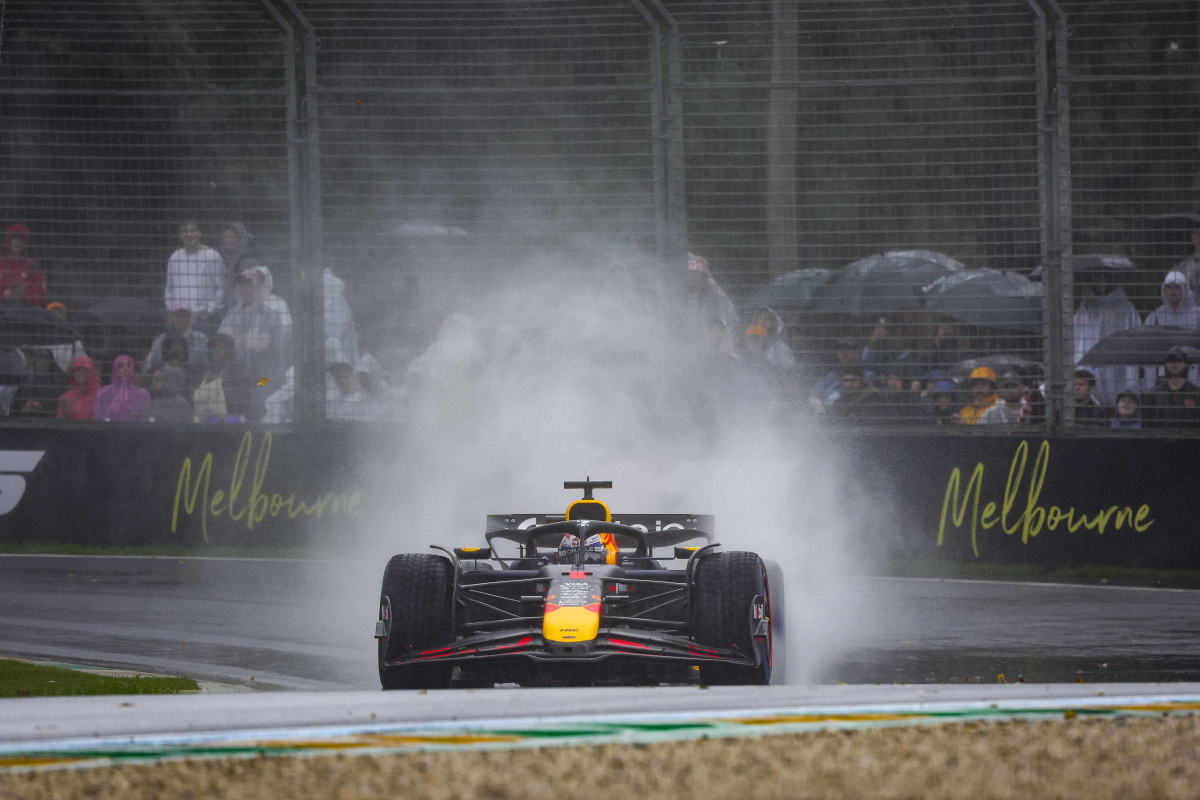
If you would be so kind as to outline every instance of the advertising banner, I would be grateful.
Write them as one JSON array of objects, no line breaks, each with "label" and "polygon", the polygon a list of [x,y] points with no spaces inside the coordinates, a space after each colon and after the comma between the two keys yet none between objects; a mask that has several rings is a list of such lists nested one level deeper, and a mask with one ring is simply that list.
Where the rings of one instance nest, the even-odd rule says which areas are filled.
[{"label": "advertising banner", "polygon": [[[0,436],[0,542],[50,542],[104,546],[155,545],[273,547],[332,542],[353,529],[375,499],[359,465],[369,461],[365,448],[379,447],[382,439],[339,427],[302,435],[247,426],[218,426],[202,431],[97,427],[93,429],[8,428]],[[1093,564],[1200,569],[1200,472],[1200,439],[860,435],[841,438],[864,499],[885,504],[893,518],[888,530],[863,531],[887,555],[1059,566]]]},{"label": "advertising banner", "polygon": [[302,436],[243,426],[215,426],[211,431],[193,432],[146,429],[5,429],[0,440],[0,542],[35,541],[107,546],[164,545],[299,546],[325,531],[348,528],[360,512],[365,495],[357,482],[355,444],[349,435],[335,430]]},{"label": "advertising banner", "polygon": [[853,451],[856,462],[895,507],[897,544],[901,555],[1058,566],[1091,564],[1200,569],[1200,495],[1197,491],[1200,440],[1099,437],[989,437],[974,436],[894,437],[857,438]]}]

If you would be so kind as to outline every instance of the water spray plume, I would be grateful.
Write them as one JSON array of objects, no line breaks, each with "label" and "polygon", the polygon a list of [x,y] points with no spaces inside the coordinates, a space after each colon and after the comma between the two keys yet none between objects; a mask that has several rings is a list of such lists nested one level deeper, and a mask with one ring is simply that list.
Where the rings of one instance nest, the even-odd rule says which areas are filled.
[{"label": "water spray plume", "polygon": [[427,552],[429,544],[478,545],[487,513],[562,511],[578,493],[562,490],[562,483],[579,475],[602,475],[614,482],[604,499],[614,511],[715,514],[718,537],[726,550],[751,550],[782,565],[786,582],[785,622],[789,681],[811,681],[854,637],[865,602],[860,584],[847,582],[866,568],[856,532],[871,523],[872,505],[844,475],[834,447],[809,429],[795,409],[781,407],[750,375],[717,363],[704,327],[682,292],[673,292],[658,266],[633,257],[569,265],[560,259],[527,262],[506,284],[462,304],[446,318],[433,341],[408,369],[402,444],[378,473],[383,476],[358,547],[364,568],[355,619],[371,620],[381,568],[394,552]]}]

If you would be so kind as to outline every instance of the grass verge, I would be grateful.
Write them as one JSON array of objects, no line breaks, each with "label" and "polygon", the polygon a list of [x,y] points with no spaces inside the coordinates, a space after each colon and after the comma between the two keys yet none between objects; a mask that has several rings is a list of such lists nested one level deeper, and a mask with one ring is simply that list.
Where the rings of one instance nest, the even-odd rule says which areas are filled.
[{"label": "grass verge", "polygon": [[78,670],[40,665],[16,660],[0,659],[0,698],[25,697],[145,694],[171,694],[183,691],[198,691],[200,687],[194,680],[184,677],[121,677],[97,675]]},{"label": "grass verge", "polygon": [[1002,564],[976,561],[966,562],[935,559],[896,559],[885,564],[879,574],[891,577],[919,577],[1094,584],[1200,589],[1200,570],[1165,570],[1134,567],[1091,565],[1068,567],[1052,567],[1024,564]]}]

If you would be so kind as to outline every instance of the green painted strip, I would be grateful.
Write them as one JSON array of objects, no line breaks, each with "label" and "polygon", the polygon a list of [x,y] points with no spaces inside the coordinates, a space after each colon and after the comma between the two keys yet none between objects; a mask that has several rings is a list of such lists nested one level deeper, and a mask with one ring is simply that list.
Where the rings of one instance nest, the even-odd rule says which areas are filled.
[{"label": "green painted strip", "polygon": [[766,714],[691,721],[582,721],[529,724],[525,726],[469,727],[391,726],[334,735],[321,735],[319,731],[264,732],[253,741],[200,737],[160,743],[108,743],[99,747],[33,746],[25,750],[0,752],[0,771],[18,771],[88,767],[110,764],[155,762],[184,759],[241,758],[308,756],[335,753],[366,755],[453,750],[483,750],[616,743],[630,744],[812,732],[823,730],[848,730],[977,721],[1038,720],[1078,716],[1117,718],[1194,714],[1200,712],[1200,703],[1154,702],[1139,705],[1034,707],[1020,708],[978,707],[916,711],[857,709],[852,712],[810,710],[789,714]]}]

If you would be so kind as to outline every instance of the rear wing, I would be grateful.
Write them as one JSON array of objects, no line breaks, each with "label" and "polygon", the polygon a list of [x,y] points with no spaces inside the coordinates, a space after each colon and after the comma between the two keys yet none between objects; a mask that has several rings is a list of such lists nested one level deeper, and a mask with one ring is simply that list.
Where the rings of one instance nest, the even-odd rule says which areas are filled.
[{"label": "rear wing", "polygon": [[[645,533],[647,542],[651,548],[668,547],[698,538],[707,533],[706,539],[710,541],[715,528],[715,517],[711,515],[681,514],[623,514],[612,519],[613,523],[639,529]],[[487,515],[487,532],[506,530],[526,530],[538,526],[566,520],[563,514],[520,513],[520,514]]]}]

